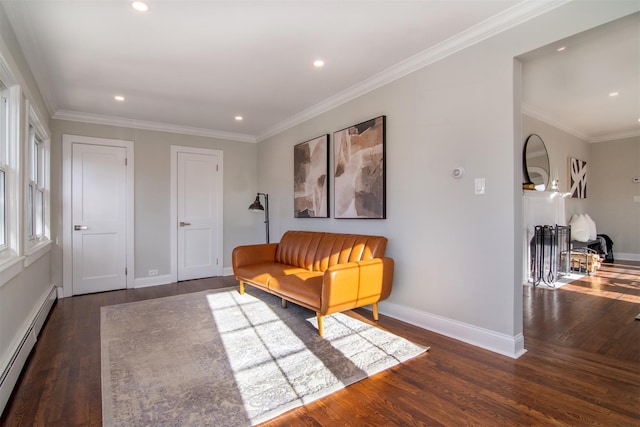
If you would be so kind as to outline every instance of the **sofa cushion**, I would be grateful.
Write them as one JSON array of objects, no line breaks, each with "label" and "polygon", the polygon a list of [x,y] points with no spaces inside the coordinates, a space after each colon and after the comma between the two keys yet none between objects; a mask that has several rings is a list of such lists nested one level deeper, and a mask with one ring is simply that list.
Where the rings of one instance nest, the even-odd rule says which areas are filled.
[{"label": "sofa cushion", "polygon": [[275,261],[281,263],[291,265],[309,270],[313,270],[313,265],[317,250],[324,233],[299,231],[287,231],[282,237],[278,245],[275,255]]},{"label": "sofa cushion", "polygon": [[310,307],[314,307],[317,311],[321,306],[321,299],[324,274],[319,272],[304,271],[284,276],[273,276],[269,282],[269,291],[284,298],[289,301]]},{"label": "sofa cushion", "polygon": [[297,273],[306,272],[307,270],[284,264],[269,262],[265,262],[239,267],[236,268],[235,276],[239,279],[244,280],[263,287],[268,287],[270,280],[275,276],[284,276]]},{"label": "sofa cushion", "polygon": [[277,262],[291,265],[313,271],[324,272],[331,266],[344,263],[367,260],[384,256],[387,239],[381,236],[374,236],[330,233],[299,231],[287,231],[281,239],[276,252],[275,258]]}]

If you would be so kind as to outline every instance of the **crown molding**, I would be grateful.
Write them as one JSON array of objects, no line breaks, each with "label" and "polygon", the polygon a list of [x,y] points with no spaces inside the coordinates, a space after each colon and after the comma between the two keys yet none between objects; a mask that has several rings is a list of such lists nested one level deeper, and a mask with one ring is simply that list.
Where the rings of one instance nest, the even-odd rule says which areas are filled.
[{"label": "crown molding", "polygon": [[588,143],[597,143],[629,138],[640,137],[640,129],[635,131],[622,132],[606,134],[595,137],[588,136],[580,132],[573,128],[569,127],[565,124],[554,119],[551,115],[528,104],[523,103],[521,111],[522,113],[556,128],[572,135]]},{"label": "crown molding", "polygon": [[464,31],[385,70],[285,120],[268,129],[255,137],[258,142],[266,139],[303,122],[348,102],[416,71],[484,40],[567,3],[572,0],[542,0],[538,1],[524,1]]},{"label": "crown molding", "polygon": [[[46,107],[53,119],[57,119],[159,131],[217,138],[246,142],[258,142],[275,135],[381,87],[486,39],[567,3],[572,0],[541,0],[531,1],[525,0],[498,14],[446,40],[431,48],[421,52],[321,102],[290,117],[255,136],[251,135],[143,121],[71,111],[59,110],[52,91],[53,86],[45,70],[38,54],[26,58],[33,67],[32,73],[37,76],[38,86]],[[21,25],[13,31],[20,32],[31,45],[27,51],[40,52],[33,36],[33,30],[26,25]],[[10,5],[5,7],[6,12],[17,18],[17,22],[26,22]]]},{"label": "crown molding", "polygon": [[256,143],[256,138],[252,135],[213,130],[209,129],[198,128],[147,121],[143,121],[124,118],[72,111],[59,110],[51,117],[54,119],[121,127],[138,129],[180,134],[198,136],[243,142]]},{"label": "crown molding", "polygon": [[[27,19],[24,19],[24,15],[19,7],[15,7],[18,2],[3,2],[2,6],[6,14],[13,19],[12,21],[21,24],[10,26],[17,39],[24,40],[28,46],[21,46],[19,42],[21,53],[28,65],[30,73],[41,96],[48,113],[51,117],[58,108],[52,90],[54,86],[51,81],[44,65],[43,58],[39,44],[36,42],[36,38],[32,27]],[[28,91],[29,85],[24,84],[23,90]],[[28,93],[29,98],[33,100],[32,94]],[[34,54],[29,55],[27,54],[34,51]]]},{"label": "crown molding", "polygon": [[591,143],[597,143],[617,140],[631,138],[635,138],[640,137],[640,130],[632,131],[612,134],[608,134],[602,135],[592,139]]},{"label": "crown molding", "polygon": [[572,135],[586,142],[590,143],[595,142],[592,138],[582,133],[577,130],[566,125],[566,124],[555,119],[549,114],[532,106],[529,104],[523,103],[521,108],[521,112],[531,117],[563,131]]}]

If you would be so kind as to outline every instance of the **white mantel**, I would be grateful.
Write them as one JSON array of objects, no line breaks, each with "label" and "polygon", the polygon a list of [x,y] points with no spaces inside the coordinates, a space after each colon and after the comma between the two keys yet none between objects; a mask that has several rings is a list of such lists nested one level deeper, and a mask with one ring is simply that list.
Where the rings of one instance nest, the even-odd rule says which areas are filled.
[{"label": "white mantel", "polygon": [[567,226],[565,207],[565,198],[571,194],[569,193],[524,190],[523,199],[523,252],[524,256],[523,263],[523,283],[527,282],[529,275],[530,245],[529,244],[534,235],[535,226],[542,225],[549,225],[553,226],[558,225]]}]

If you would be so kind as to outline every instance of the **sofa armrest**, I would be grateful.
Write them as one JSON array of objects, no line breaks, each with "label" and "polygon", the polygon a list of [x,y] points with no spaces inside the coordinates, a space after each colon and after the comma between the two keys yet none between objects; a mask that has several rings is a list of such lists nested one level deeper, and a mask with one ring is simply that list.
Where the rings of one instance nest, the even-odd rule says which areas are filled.
[{"label": "sofa armrest", "polygon": [[248,265],[267,262],[274,262],[276,251],[278,244],[276,243],[269,244],[262,244],[248,245],[235,247],[232,253],[232,265],[235,273],[236,268]]},{"label": "sofa armrest", "polygon": [[327,314],[374,303],[387,298],[391,292],[394,268],[394,259],[386,257],[369,260],[333,265],[325,272],[321,300],[321,314]]}]

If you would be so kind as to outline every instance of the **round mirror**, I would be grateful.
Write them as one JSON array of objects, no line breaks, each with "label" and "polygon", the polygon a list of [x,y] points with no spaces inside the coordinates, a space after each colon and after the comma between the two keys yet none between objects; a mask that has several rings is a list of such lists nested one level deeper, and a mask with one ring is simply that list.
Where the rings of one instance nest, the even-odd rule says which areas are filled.
[{"label": "round mirror", "polygon": [[545,144],[538,134],[531,134],[525,141],[523,152],[523,167],[524,181],[523,188],[527,189],[531,189],[539,191],[545,191],[549,185],[550,169],[549,159]]}]

